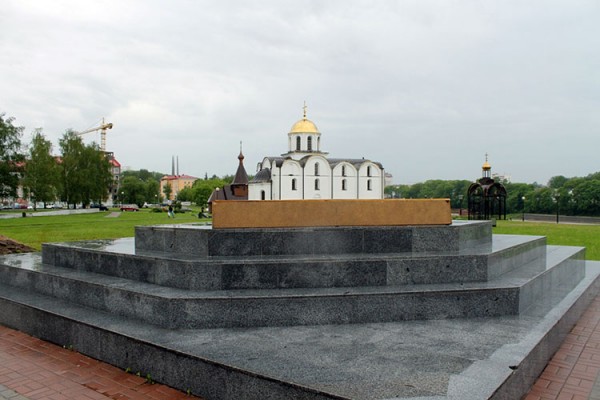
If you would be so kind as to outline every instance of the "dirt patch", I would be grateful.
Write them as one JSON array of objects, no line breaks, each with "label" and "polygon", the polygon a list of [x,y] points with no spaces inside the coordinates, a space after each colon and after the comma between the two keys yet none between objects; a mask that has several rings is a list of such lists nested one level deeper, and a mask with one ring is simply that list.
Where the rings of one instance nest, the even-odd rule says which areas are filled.
[{"label": "dirt patch", "polygon": [[36,250],[30,247],[1,235],[0,236],[0,255],[18,253],[34,252]]}]

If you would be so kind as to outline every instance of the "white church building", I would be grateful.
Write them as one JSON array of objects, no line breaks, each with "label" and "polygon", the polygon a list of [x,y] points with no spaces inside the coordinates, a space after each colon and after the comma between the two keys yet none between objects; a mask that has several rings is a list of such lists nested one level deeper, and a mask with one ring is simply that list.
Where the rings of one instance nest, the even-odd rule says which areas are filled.
[{"label": "white church building", "polygon": [[266,157],[258,164],[256,175],[248,184],[248,200],[323,199],[384,199],[385,174],[383,166],[379,163],[362,158],[358,159],[328,158],[328,153],[321,151],[321,134],[314,123],[306,118],[306,106],[304,106],[304,117],[294,124],[288,134],[288,152],[280,156]]}]

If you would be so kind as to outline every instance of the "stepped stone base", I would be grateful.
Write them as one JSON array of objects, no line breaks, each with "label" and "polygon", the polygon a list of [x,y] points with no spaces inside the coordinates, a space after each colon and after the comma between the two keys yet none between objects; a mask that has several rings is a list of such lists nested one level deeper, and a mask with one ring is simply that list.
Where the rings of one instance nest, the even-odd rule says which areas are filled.
[{"label": "stepped stone base", "polygon": [[77,350],[120,367],[148,373],[158,381],[211,399],[518,399],[527,391],[586,307],[600,290],[600,263],[585,261],[585,248],[546,245],[545,238],[508,235],[492,235],[490,222],[465,222],[444,226],[213,230],[199,225],[136,228],[136,239],[127,239],[44,245],[42,254],[0,256],[0,323],[62,345],[71,345]]}]

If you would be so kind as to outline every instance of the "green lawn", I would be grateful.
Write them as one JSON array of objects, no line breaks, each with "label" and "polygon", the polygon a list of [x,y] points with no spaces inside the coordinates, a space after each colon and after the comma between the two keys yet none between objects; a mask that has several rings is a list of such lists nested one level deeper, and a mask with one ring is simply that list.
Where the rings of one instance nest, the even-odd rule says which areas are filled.
[{"label": "green lawn", "polygon": [[548,244],[558,245],[579,246],[586,247],[586,259],[591,260],[600,260],[600,225],[564,224],[531,222],[511,221],[497,221],[497,227],[493,228],[493,232],[499,234],[508,234],[535,235],[546,236]]},{"label": "green lawn", "polygon": [[[166,213],[156,213],[143,209],[138,212],[121,212],[117,218],[109,217],[110,212],[103,212],[88,214],[20,218],[10,219],[0,219],[0,234],[21,242],[37,249],[41,249],[41,244],[45,242],[56,242],[127,237],[134,236],[134,227],[140,225],[149,225],[190,222],[199,222],[196,211],[176,215],[176,220],[169,219]],[[546,236],[549,244],[554,244],[587,247],[586,258],[592,260],[600,260],[600,225],[580,225],[513,221],[497,221],[497,227],[493,228],[493,233],[506,234],[539,235]]]},{"label": "green lawn", "polygon": [[90,214],[84,214],[4,219],[0,219],[0,234],[39,250],[43,242],[57,242],[128,237],[134,236],[134,226],[191,222],[199,222],[196,211],[176,214],[176,219],[169,219],[166,212],[160,213],[154,213],[147,209],[143,209],[137,212],[119,212],[119,217],[109,217],[110,212],[101,212]]}]

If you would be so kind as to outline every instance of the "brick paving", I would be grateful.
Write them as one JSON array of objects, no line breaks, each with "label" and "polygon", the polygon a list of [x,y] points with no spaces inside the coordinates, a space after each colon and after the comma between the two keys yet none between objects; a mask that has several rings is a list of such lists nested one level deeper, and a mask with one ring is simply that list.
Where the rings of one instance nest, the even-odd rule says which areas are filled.
[{"label": "brick paving", "polygon": [[[76,399],[90,400],[185,399],[201,399],[162,385],[149,383],[143,378],[75,352],[43,341],[0,325],[0,400],[53,400]],[[600,294],[592,302],[565,340],[523,400],[600,400]]]},{"label": "brick paving", "polygon": [[600,295],[595,298],[564,341],[529,392],[523,400],[600,400],[600,380],[598,376],[600,372]]},{"label": "brick paving", "polygon": [[0,399],[21,400],[108,400],[136,400],[149,399],[153,400],[202,399],[160,384],[150,383],[144,378],[98,361],[71,350],[60,347],[0,325]]}]

